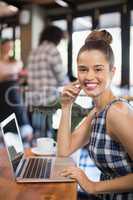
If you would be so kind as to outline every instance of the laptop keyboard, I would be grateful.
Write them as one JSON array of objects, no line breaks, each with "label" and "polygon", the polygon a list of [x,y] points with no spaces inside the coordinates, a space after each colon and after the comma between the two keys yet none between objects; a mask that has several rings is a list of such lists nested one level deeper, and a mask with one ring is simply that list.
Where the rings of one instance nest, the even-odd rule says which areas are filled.
[{"label": "laptop keyboard", "polygon": [[27,165],[26,169],[24,173],[23,178],[43,178],[41,179],[45,178],[45,179],[50,177],[50,173],[51,169],[52,159],[44,158],[30,158]]}]

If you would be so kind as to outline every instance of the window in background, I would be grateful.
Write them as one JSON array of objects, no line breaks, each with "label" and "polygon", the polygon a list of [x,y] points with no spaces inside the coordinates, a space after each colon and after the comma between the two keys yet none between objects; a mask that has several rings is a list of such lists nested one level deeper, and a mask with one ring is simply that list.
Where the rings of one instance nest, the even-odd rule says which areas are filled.
[{"label": "window in background", "polygon": [[16,34],[15,47],[15,58],[18,60],[22,59],[21,58],[21,46],[20,33],[20,27],[16,27]]},{"label": "window in background", "polygon": [[67,50],[68,46],[67,31],[67,24],[66,20],[59,20],[51,22],[53,23],[53,25],[57,26],[63,30],[65,33],[66,31],[66,35],[64,39],[62,39],[62,40],[58,46],[59,47],[57,47],[61,55],[63,63],[64,70],[67,74],[68,68],[67,64],[68,66],[67,58],[68,60],[68,48]]},{"label": "window in background", "polygon": [[2,38],[12,38],[13,34],[13,29],[10,27],[6,28],[5,27],[2,31]]},{"label": "window in background", "polygon": [[[13,29],[10,27],[5,27],[2,31],[1,37],[5,39],[6,38],[12,39],[13,35]],[[10,54],[11,58],[13,55],[13,51],[11,51]]]},{"label": "window in background", "polygon": [[[16,30],[15,35],[16,33],[15,48],[15,58],[19,60],[21,57],[21,49],[20,34],[20,27],[16,27],[15,32]],[[13,28],[9,27],[10,28],[4,28],[2,31],[2,38],[7,38],[12,39],[13,37]]]},{"label": "window in background", "polygon": [[21,58],[21,43],[20,39],[16,39],[15,42],[15,58],[18,60],[22,59]]},{"label": "window in background", "polygon": [[99,24],[100,22],[100,27],[101,29],[105,29],[110,32],[113,38],[113,41],[111,45],[114,52],[115,60],[115,62],[116,72],[112,82],[114,86],[119,86],[121,82],[121,36],[120,19],[120,13],[116,12],[112,13],[104,14],[100,15]]},{"label": "window in background", "polygon": [[130,85],[133,86],[133,11],[131,11],[131,19],[130,34]]},{"label": "window in background", "polygon": [[72,68],[73,76],[76,77],[77,77],[77,55],[79,50],[84,43],[85,40],[88,34],[89,34],[92,27],[92,21],[91,17],[78,17],[73,20],[73,31],[74,29],[72,37],[73,45],[73,49],[72,53],[73,59]]}]

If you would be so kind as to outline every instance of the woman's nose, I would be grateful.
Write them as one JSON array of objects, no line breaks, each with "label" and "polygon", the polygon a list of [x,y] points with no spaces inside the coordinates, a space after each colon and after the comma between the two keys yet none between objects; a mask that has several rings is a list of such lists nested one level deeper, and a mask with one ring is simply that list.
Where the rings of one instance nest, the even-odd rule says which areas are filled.
[{"label": "woman's nose", "polygon": [[86,78],[89,80],[93,80],[95,78],[95,74],[93,70],[91,70],[86,73]]}]

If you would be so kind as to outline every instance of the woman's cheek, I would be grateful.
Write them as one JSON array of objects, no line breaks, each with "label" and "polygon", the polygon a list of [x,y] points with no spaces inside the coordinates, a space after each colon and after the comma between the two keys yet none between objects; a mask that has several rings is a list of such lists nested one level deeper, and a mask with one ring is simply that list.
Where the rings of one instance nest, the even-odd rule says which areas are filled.
[{"label": "woman's cheek", "polygon": [[77,76],[78,74],[78,79],[80,83],[82,83],[84,78],[81,74],[78,73]]}]

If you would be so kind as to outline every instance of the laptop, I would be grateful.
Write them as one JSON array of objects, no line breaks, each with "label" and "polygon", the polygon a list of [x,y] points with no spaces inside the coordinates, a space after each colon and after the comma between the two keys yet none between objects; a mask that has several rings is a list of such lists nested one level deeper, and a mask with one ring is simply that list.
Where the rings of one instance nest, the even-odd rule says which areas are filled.
[{"label": "laptop", "polygon": [[63,177],[59,174],[63,169],[69,166],[74,166],[75,164],[71,157],[58,157],[42,156],[38,157],[33,156],[29,157],[26,157],[24,153],[24,147],[22,141],[18,124],[15,114],[13,113],[3,121],[1,123],[1,128],[3,137],[8,154],[8,155],[12,170],[14,179],[18,182],[22,183],[25,182],[71,182],[75,180],[68,177]]}]

